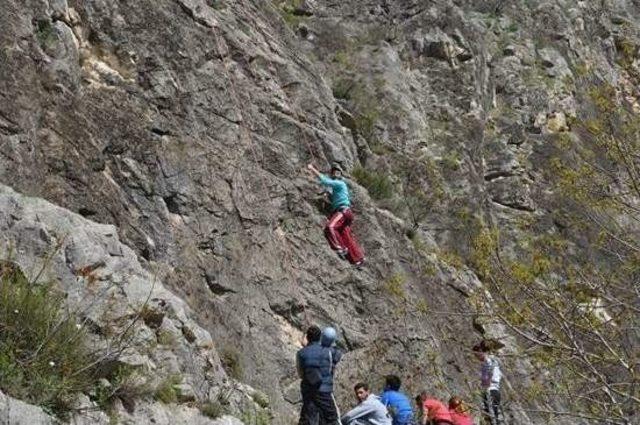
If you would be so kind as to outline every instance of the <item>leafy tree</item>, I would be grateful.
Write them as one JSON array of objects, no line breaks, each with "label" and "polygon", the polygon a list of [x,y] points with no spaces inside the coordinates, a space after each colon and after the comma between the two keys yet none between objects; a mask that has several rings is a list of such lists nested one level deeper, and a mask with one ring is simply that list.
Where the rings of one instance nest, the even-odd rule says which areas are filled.
[{"label": "leafy tree", "polygon": [[558,399],[568,400],[567,411],[559,410],[551,405],[543,406],[539,411],[555,415],[568,415],[611,424],[630,424],[637,420],[640,409],[640,208],[640,117],[614,87],[586,75],[576,84],[581,90],[579,97],[585,111],[572,124],[572,133],[558,135],[547,175],[554,190],[551,200],[558,231],[533,236],[517,245],[502,239],[498,229],[480,228],[473,237],[471,262],[487,286],[489,296],[478,308],[494,315],[518,337],[524,355],[542,372],[530,388],[538,391],[543,388]]}]

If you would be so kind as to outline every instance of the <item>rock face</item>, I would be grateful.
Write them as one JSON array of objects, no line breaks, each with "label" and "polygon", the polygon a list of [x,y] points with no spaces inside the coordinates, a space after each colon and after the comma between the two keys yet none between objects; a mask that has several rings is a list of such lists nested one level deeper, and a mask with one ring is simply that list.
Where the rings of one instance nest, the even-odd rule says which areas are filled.
[{"label": "rock face", "polygon": [[[74,306],[103,289],[119,302],[96,304],[88,316],[97,328],[113,326],[149,300],[149,312],[136,328],[136,342],[120,361],[168,374],[181,373],[186,396],[179,407],[145,403],[120,417],[131,423],[175,423],[204,420],[186,407],[192,399],[211,399],[238,380],[269,394],[274,424],[291,424],[299,406],[294,358],[303,329],[311,323],[337,326],[347,354],[338,372],[338,397],[343,408],[349,406],[353,380],[366,379],[377,386],[385,373],[399,373],[411,393],[425,387],[444,398],[451,393],[470,394],[477,385],[477,365],[466,351],[481,335],[510,339],[509,333],[499,324],[474,322],[470,299],[484,286],[477,276],[447,253],[464,250],[462,216],[474,211],[503,230],[506,238],[521,239],[521,222],[551,216],[543,162],[537,161],[549,148],[550,136],[568,132],[579,108],[575,96],[577,75],[586,67],[633,99],[639,94],[617,62],[620,39],[638,43],[632,30],[640,15],[636,2],[501,1],[264,1],[140,0],[135,2],[59,0],[4,0],[0,16],[0,178],[4,185],[0,192],[2,243],[23,247],[16,260],[27,270],[39,267],[42,256],[57,243],[63,243],[47,273],[61,283]],[[429,211],[418,220],[406,201],[375,200],[354,180],[350,181],[356,204],[355,231],[366,249],[368,266],[359,272],[333,255],[322,238],[323,210],[315,198],[317,188],[304,172],[305,163],[339,161],[348,171],[362,166],[390,176],[394,189],[410,187],[410,172],[416,159],[432,165],[433,174],[420,175],[419,184],[431,197],[419,200]],[[515,423],[547,423],[534,411],[547,400],[528,400],[520,394],[529,383],[527,364],[505,357],[505,391]],[[99,286],[91,290],[77,270],[89,270]],[[417,235],[430,254],[418,260],[417,243],[406,235]],[[157,345],[159,333],[172,335],[175,347]],[[235,403],[238,407],[255,391],[243,386]],[[577,419],[561,418],[558,423],[582,423]]]},{"label": "rock face", "polygon": [[[243,399],[250,401],[254,390],[233,381],[226,375],[210,334],[195,322],[193,313],[183,301],[165,288],[162,282],[163,270],[148,263],[150,270],[143,269],[131,249],[119,242],[115,226],[95,223],[65,209],[55,206],[44,200],[23,196],[0,184],[0,256],[15,261],[30,279],[57,282],[65,293],[68,306],[81,320],[81,325],[89,329],[94,341],[94,346],[102,349],[101,354],[117,363],[110,367],[125,366],[139,370],[139,374],[148,388],[156,388],[171,376],[180,402],[217,400],[222,392],[234,392],[225,399],[238,411],[243,407]],[[161,403],[137,402],[129,400],[128,408],[116,413],[125,423],[218,423],[201,416],[198,409],[183,407],[170,409]],[[107,415],[95,417],[90,414],[96,407],[87,400],[88,417],[81,415],[75,420],[90,423],[109,423]],[[126,334],[134,335],[129,339],[121,336]],[[25,408],[23,413],[35,412]],[[126,342],[120,343],[122,337]]]},{"label": "rock face", "polygon": [[23,402],[19,400],[13,399],[0,392],[0,402],[1,404],[0,413],[2,413],[2,423],[20,425],[37,424],[48,425],[52,425],[57,422],[49,416],[41,409]]},{"label": "rock face", "polygon": [[[176,424],[185,425],[189,424],[202,425],[242,425],[241,421],[231,416],[226,415],[214,420],[201,416],[197,409],[191,409],[183,406],[171,409],[161,406],[146,406],[133,416],[121,417],[119,423],[132,424]],[[59,420],[49,415],[40,408],[9,397],[0,392],[0,412],[2,424],[21,425],[56,425],[61,423]],[[107,424],[112,423],[103,412],[88,411],[83,413],[75,415],[71,420],[74,425]]]}]

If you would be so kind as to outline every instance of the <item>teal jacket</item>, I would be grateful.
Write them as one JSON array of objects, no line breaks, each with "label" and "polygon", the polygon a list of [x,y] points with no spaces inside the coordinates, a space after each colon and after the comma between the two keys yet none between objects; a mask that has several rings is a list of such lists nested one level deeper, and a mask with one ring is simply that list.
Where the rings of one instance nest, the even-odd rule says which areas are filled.
[{"label": "teal jacket", "polygon": [[343,207],[350,207],[351,204],[349,192],[347,184],[341,179],[333,179],[323,174],[320,177],[320,183],[324,186],[331,188],[331,206],[333,212]]}]

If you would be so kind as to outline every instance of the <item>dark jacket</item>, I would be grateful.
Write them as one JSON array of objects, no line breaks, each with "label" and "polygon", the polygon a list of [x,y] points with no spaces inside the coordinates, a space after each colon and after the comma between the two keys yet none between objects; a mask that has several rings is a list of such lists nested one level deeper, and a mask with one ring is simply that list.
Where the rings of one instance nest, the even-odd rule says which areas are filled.
[{"label": "dark jacket", "polygon": [[[297,352],[297,360],[298,371],[301,377],[304,375],[304,371],[309,368],[315,368],[319,370],[321,377],[321,383],[318,392],[331,393],[333,390],[333,372],[336,365],[340,360],[342,353],[336,348],[322,346],[319,342],[314,342],[303,348]],[[309,387],[303,378],[301,385],[301,391],[310,391],[314,389]]]}]

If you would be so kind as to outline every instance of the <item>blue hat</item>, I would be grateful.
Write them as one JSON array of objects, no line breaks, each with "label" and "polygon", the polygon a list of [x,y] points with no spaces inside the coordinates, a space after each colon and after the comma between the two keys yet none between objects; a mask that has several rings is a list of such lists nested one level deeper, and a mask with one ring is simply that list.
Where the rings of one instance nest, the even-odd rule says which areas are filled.
[{"label": "blue hat", "polygon": [[337,338],[337,334],[336,330],[332,327],[327,327],[322,330],[321,341],[321,345],[327,347],[331,346],[336,340]]}]

